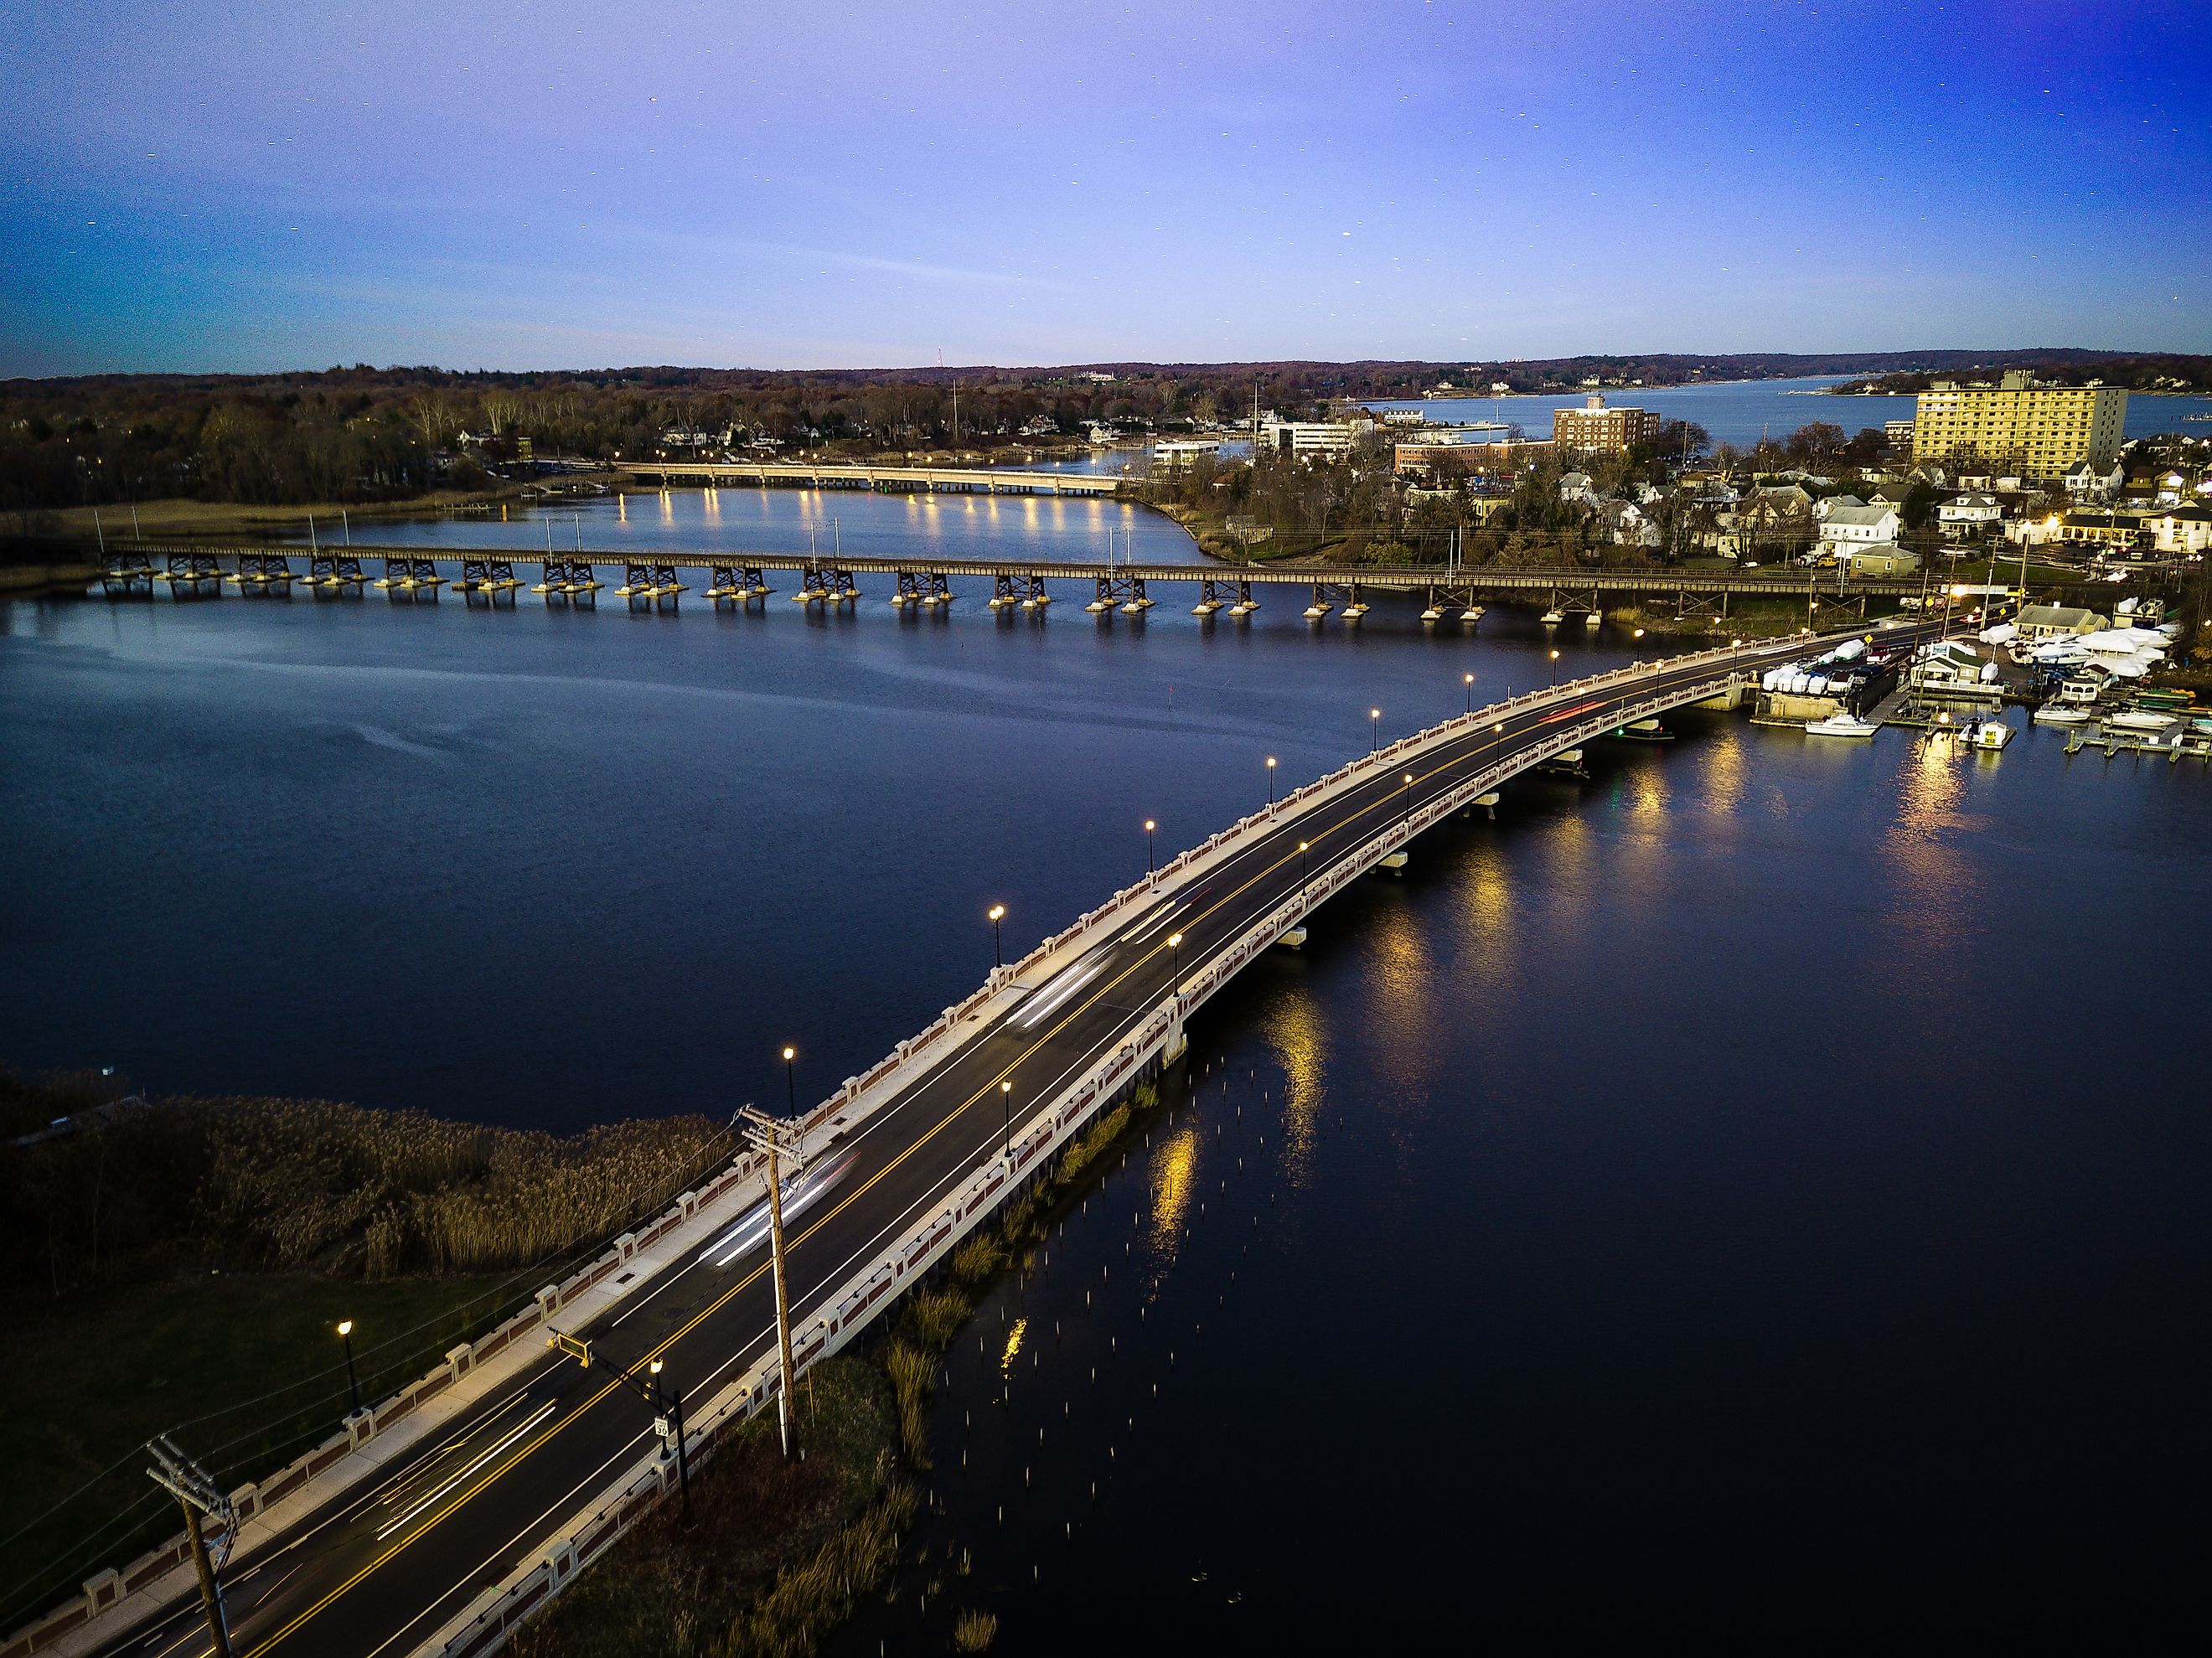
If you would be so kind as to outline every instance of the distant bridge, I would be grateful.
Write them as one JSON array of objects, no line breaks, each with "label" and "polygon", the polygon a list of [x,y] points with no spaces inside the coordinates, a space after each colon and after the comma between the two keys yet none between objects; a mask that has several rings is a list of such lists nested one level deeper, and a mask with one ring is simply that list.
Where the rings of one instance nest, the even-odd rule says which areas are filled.
[{"label": "distant bridge", "polygon": [[623,468],[635,477],[663,483],[787,484],[807,488],[1066,496],[1111,496],[1118,492],[1125,481],[1117,476],[1012,468],[966,468],[873,463],[844,464],[763,461],[721,461],[718,462],[626,462]]},{"label": "distant bridge", "polygon": [[[1244,619],[1261,607],[1263,590],[1300,589],[1305,616],[1358,622],[1375,594],[1425,596],[1424,621],[1476,622],[1487,602],[1544,604],[1549,615],[1595,621],[1607,604],[1667,607],[1677,617],[1727,618],[1731,600],[1750,598],[1805,604],[1810,626],[1844,625],[1867,614],[1869,601],[1932,592],[1923,577],[1843,578],[1832,574],[1691,571],[1668,568],[1520,569],[1458,565],[1364,568],[1305,563],[1237,565],[1021,559],[956,560],[800,552],[673,551],[640,555],[579,550],[572,553],[370,546],[314,547],[110,541],[101,556],[102,586],[112,598],[149,592],[163,585],[179,595],[204,595],[234,587],[250,592],[380,589],[395,598],[433,597],[443,586],[498,603],[526,590],[551,603],[595,603],[601,592],[641,604],[674,606],[685,593],[733,606],[763,603],[775,592],[770,574],[796,574],[795,601],[838,606],[862,600],[861,576],[890,576],[893,606],[933,608],[953,603],[956,580],[991,584],[990,608],[1038,610],[1054,603],[1048,582],[1088,584],[1087,612],[1139,615],[1154,606],[1154,586],[1196,586],[1195,614]],[[618,569],[623,579],[611,588],[601,576]],[[516,574],[518,568],[538,573],[534,583]],[[700,589],[683,578],[703,572]]]}]

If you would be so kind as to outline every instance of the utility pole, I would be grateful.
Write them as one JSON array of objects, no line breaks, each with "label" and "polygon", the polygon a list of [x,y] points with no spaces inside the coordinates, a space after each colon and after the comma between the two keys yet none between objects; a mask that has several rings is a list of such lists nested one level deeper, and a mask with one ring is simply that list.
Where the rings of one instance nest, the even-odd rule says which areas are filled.
[{"label": "utility pole", "polygon": [[766,1155],[770,1209],[773,1273],[780,1357],[779,1422],[783,1455],[790,1456],[793,1426],[791,1400],[794,1381],[790,1327],[785,1236],[781,1194],[780,1160],[787,1157],[797,1168],[804,1168],[804,1151],[795,1122],[775,1119],[747,1105],[738,1113],[744,1124],[742,1132],[750,1145]]},{"label": "utility pole", "polygon": [[[232,1652],[217,1576],[234,1546],[238,1523],[237,1514],[228,1496],[165,1435],[148,1443],[148,1449],[158,1466],[147,1469],[149,1478],[175,1496],[180,1503],[213,1645],[214,1658],[231,1658]],[[217,1520],[223,1527],[218,1546],[222,1558],[211,1559],[202,1527],[203,1515]]]}]

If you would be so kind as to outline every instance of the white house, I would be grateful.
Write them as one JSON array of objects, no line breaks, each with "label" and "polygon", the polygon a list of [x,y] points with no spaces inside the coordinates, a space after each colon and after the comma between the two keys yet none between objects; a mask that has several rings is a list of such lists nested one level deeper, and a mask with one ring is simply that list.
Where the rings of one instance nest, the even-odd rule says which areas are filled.
[{"label": "white house", "polygon": [[1559,483],[1559,497],[1563,502],[1578,502],[1595,506],[1597,497],[1591,478],[1586,474],[1577,471],[1563,473]]},{"label": "white house", "polygon": [[1867,548],[1893,544],[1899,527],[1899,513],[1891,507],[1868,505],[1854,507],[1832,507],[1820,522],[1820,538],[1830,554],[1839,556],[1845,550]]},{"label": "white house", "polygon": [[2085,459],[2068,467],[2062,475],[2062,481],[2069,496],[2078,502],[2106,499],[2124,483],[2124,469],[2116,461],[2101,472]]},{"label": "white house", "polygon": [[1815,521],[1824,521],[1830,512],[1837,508],[1862,507],[1867,504],[1855,495],[1847,494],[1821,499],[1814,503],[1813,510]]},{"label": "white house", "polygon": [[1938,522],[1946,537],[1957,538],[1984,532],[2002,521],[2004,511],[1995,495],[1984,491],[1971,490],[1941,503],[1937,509]]},{"label": "white house", "polygon": [[2185,506],[2169,508],[2146,519],[2146,527],[2152,530],[2157,550],[2172,555],[2203,555],[2212,544],[2212,507]]}]

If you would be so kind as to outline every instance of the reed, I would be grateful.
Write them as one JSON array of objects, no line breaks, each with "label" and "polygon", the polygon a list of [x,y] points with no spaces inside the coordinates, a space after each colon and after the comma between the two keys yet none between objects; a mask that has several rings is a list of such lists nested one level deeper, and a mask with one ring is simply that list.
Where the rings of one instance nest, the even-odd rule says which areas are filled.
[{"label": "reed", "polygon": [[960,1612],[953,1625],[952,1638],[956,1651],[970,1654],[984,1652],[994,1643],[998,1630],[998,1620],[995,1614],[973,1608]]}]

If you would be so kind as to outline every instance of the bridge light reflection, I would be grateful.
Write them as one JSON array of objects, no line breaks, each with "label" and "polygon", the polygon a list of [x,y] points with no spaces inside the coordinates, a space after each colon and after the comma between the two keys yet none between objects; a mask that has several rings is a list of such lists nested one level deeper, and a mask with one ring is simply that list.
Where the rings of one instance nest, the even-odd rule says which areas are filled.
[{"label": "bridge light reflection", "polygon": [[1024,1317],[1015,1320],[1010,1330],[1001,1360],[1002,1376],[1010,1376],[1013,1363],[1020,1350],[1027,1327],[1027,1319]]},{"label": "bridge light reflection", "polygon": [[1176,1257],[1185,1220],[1195,1187],[1198,1140],[1195,1127],[1187,1125],[1165,1139],[1152,1169],[1151,1215],[1149,1241],[1154,1259],[1154,1286]]}]

